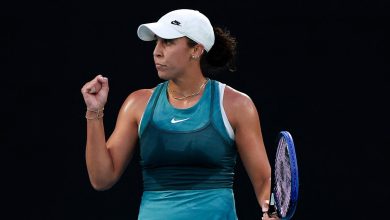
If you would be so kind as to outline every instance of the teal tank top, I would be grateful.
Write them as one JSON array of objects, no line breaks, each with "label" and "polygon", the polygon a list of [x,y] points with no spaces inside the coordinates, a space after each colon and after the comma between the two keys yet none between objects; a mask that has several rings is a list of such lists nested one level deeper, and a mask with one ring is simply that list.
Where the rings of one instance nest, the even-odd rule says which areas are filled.
[{"label": "teal tank top", "polygon": [[169,190],[200,189],[232,188],[233,184],[234,171],[234,167],[236,163],[237,151],[233,140],[229,135],[226,129],[221,111],[220,96],[217,81],[209,80],[205,87],[205,91],[199,101],[192,107],[184,109],[180,109],[176,108],[169,103],[167,96],[167,81],[159,84],[155,89],[148,103],[142,118],[139,129],[140,143],[140,161],[143,177],[143,186],[145,191]]}]

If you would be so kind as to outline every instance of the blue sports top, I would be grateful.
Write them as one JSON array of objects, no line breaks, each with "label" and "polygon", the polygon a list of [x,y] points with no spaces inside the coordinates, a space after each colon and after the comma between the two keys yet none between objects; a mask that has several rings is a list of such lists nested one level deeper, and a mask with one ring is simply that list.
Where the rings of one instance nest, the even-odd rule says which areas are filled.
[{"label": "blue sports top", "polygon": [[228,131],[227,120],[223,109],[220,95],[222,83],[210,79],[206,85],[203,95],[194,106],[184,109],[178,109],[171,105],[167,97],[167,81],[159,84],[155,89],[148,103],[139,126],[141,166],[143,177],[144,191],[170,190],[232,188],[237,152],[232,135]]}]

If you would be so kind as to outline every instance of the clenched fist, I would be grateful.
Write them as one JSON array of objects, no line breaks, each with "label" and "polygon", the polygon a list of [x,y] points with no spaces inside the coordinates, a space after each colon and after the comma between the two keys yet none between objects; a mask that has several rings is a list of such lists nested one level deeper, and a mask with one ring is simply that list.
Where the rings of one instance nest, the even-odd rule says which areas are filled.
[{"label": "clenched fist", "polygon": [[92,80],[88,82],[82,87],[81,92],[83,96],[87,109],[92,110],[98,110],[103,109],[107,101],[108,93],[109,91],[108,78],[101,76],[103,75],[98,75]]}]

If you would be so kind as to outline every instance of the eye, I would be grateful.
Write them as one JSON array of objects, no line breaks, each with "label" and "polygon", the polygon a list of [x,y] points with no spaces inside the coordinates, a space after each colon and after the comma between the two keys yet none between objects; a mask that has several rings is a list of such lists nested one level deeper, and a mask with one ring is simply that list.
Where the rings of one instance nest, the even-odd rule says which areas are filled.
[{"label": "eye", "polygon": [[162,45],[167,46],[174,44],[175,40],[176,39],[171,39],[157,38],[156,43],[157,44],[160,42]]},{"label": "eye", "polygon": [[174,40],[172,39],[163,39],[163,43],[167,45],[173,44]]}]

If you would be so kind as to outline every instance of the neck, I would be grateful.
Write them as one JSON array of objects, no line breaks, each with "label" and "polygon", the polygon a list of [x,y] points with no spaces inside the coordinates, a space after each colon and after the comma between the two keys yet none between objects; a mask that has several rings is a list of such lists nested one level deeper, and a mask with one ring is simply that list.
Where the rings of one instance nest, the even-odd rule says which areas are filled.
[{"label": "neck", "polygon": [[168,95],[177,100],[181,100],[188,99],[195,97],[199,95],[203,92],[205,85],[207,84],[208,78],[203,77],[203,74],[201,77],[191,80],[179,81],[181,80],[170,80],[168,83]]}]

